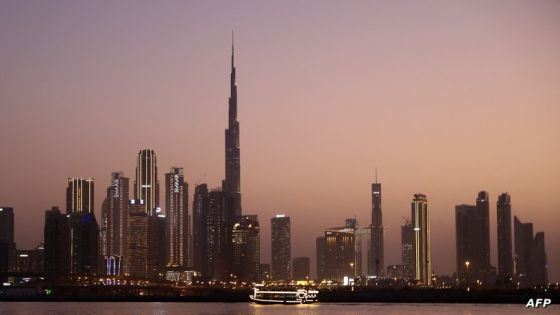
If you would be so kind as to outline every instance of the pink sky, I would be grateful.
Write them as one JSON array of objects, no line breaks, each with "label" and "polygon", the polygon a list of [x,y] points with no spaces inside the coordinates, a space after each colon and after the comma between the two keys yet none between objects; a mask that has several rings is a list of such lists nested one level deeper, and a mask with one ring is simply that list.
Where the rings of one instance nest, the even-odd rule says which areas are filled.
[{"label": "pink sky", "polygon": [[496,199],[501,192],[511,193],[513,214],[545,233],[551,280],[560,281],[560,140],[560,2],[556,1],[386,1],[285,1],[274,3],[255,1],[170,2],[160,3],[129,1],[84,3],[72,1],[1,1],[0,6],[0,204],[16,208],[16,240],[20,248],[32,248],[43,238],[44,210],[56,204],[64,208],[66,178],[72,176],[95,177],[97,215],[112,171],[120,170],[133,179],[137,151],[146,147],[157,151],[161,182],[170,166],[184,166],[191,193],[199,180],[217,188],[224,176],[224,130],[227,125],[227,103],[229,80],[230,31],[235,30],[240,123],[243,212],[258,215],[262,226],[261,242],[262,262],[270,260],[270,217],[283,212],[292,218],[292,256],[311,256],[314,266],[315,240],[326,228],[343,224],[346,217],[356,217],[364,227],[371,219],[370,186],[377,166],[383,187],[386,265],[400,263],[400,223],[410,215],[410,202],[414,193],[426,193],[431,204],[432,265],[437,274],[451,274],[455,267],[454,205],[474,202],[478,191],[487,190],[491,197],[492,264],[496,265]]}]

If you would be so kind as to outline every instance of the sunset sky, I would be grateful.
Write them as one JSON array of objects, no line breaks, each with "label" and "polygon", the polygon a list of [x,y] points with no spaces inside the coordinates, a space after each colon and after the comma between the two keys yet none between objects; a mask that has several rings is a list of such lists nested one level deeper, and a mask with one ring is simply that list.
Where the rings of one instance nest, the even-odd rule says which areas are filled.
[{"label": "sunset sky", "polygon": [[235,35],[241,150],[241,186],[244,214],[258,214],[261,225],[261,262],[270,262],[270,217],[283,212],[292,219],[292,256],[310,256],[315,270],[315,238],[323,234],[325,228],[343,225],[345,218],[356,217],[364,227],[371,221],[371,186],[377,166],[382,186],[386,265],[400,264],[400,225],[410,214],[410,203],[414,193],[425,193],[431,205],[432,266],[436,274],[452,274],[455,270],[455,204],[474,203],[479,190],[490,192],[492,264],[496,266],[496,203],[499,193],[510,192],[513,212],[522,222],[534,222],[534,231],[545,231],[550,281],[560,281],[560,1],[160,1],[0,1],[0,206],[14,206],[18,249],[34,248],[43,238],[44,211],[55,204],[65,210],[65,190],[67,177],[95,177],[97,218],[112,171],[124,171],[133,181],[136,157],[139,149],[150,148],[157,152],[160,183],[171,166],[183,166],[191,195],[197,182],[218,188],[224,175],[224,131],[226,127],[232,29]]}]

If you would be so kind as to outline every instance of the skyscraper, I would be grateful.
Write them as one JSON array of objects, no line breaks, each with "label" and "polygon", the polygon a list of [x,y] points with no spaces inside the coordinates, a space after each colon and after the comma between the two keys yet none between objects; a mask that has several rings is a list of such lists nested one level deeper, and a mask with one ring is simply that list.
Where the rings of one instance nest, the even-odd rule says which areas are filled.
[{"label": "skyscraper", "polygon": [[196,270],[201,272],[205,277],[208,273],[208,254],[206,250],[207,248],[208,232],[207,234],[209,219],[208,215],[209,211],[209,194],[207,184],[200,184],[195,187],[193,202],[193,222],[192,226],[193,230],[192,236],[193,240],[193,266]]},{"label": "skyscraper", "polygon": [[98,273],[99,262],[100,258],[99,253],[99,227],[97,223],[94,211],[94,178],[69,178],[66,191],[67,205],[67,211],[70,221],[70,273],[80,275],[94,275]]},{"label": "skyscraper", "polygon": [[511,206],[510,195],[506,193],[502,193],[498,198],[497,205],[497,235],[498,257],[498,267],[499,279],[508,281],[513,275],[512,244],[511,213]]},{"label": "skyscraper", "polygon": [[45,211],[44,244],[44,269],[47,279],[51,280],[55,280],[60,277],[68,275],[70,272],[70,240],[69,221],[66,215],[60,212],[59,207],[52,207],[52,209]]},{"label": "skyscraper", "polygon": [[530,266],[530,256],[533,238],[533,223],[523,223],[514,215],[514,231],[515,253],[515,274],[518,279],[527,279],[529,274]]},{"label": "skyscraper", "polygon": [[346,226],[331,228],[325,230],[324,245],[324,278],[328,280],[338,281],[342,281],[345,276],[353,277],[358,275],[358,264],[356,252],[356,241],[355,226],[348,224],[353,222],[347,220]]},{"label": "skyscraper", "polygon": [[547,258],[545,248],[545,237],[544,232],[537,232],[533,240],[530,254],[530,258],[529,262],[531,267],[529,272],[529,276],[532,285],[548,285],[548,273]]},{"label": "skyscraper", "polygon": [[126,255],[128,245],[127,241],[128,233],[127,229],[128,225],[129,205],[129,178],[124,176],[123,172],[113,172],[111,175],[111,181],[110,185],[107,189],[107,195],[105,200],[105,204],[106,218],[102,219],[106,221],[106,234],[107,242],[105,255],[110,256],[118,256],[121,262]]},{"label": "skyscraper", "polygon": [[233,36],[232,39],[231,71],[230,82],[230,94],[228,108],[228,127],[225,131],[225,178],[222,183],[221,204],[222,202],[223,220],[222,238],[223,242],[219,255],[223,256],[220,269],[224,271],[223,275],[227,276],[233,273],[233,252],[232,235],[233,227],[237,220],[242,215],[241,204],[240,177],[240,148],[239,123],[237,120],[237,99],[236,70],[234,62],[234,57]]},{"label": "skyscraper", "polygon": [[456,221],[456,258],[457,274],[460,282],[466,282],[480,281],[487,282],[489,267],[486,263],[485,259],[486,255],[483,236],[484,223],[483,214],[479,210],[477,206],[467,205],[458,205],[455,207]]},{"label": "skyscraper", "polygon": [[291,247],[290,224],[290,218],[280,213],[271,219],[271,275],[274,280],[289,280],[291,277],[291,270],[290,266],[291,260]]},{"label": "skyscraper", "polygon": [[[228,234],[231,235],[231,233],[226,233],[226,222],[224,218],[223,192],[219,190],[213,190],[208,193],[208,206],[206,207],[203,200],[202,206],[202,210],[207,210],[207,213],[202,212],[200,220],[203,224],[201,233],[205,235],[201,248],[197,250],[202,254],[201,262],[203,263],[201,270],[203,278],[210,280],[222,280],[227,276],[226,263],[227,259],[226,250],[226,238]],[[201,197],[204,198],[203,191]],[[195,195],[195,199],[199,198]]]},{"label": "skyscraper", "polygon": [[127,233],[128,233],[127,242],[126,274],[136,278],[146,278],[148,275],[148,213],[146,213],[145,209],[144,201],[139,199],[130,200]]},{"label": "skyscraper", "polygon": [[483,268],[487,275],[487,281],[491,278],[489,278],[492,268],[490,262],[490,235],[489,212],[489,196],[488,192],[484,191],[480,191],[476,200],[476,205],[479,216],[480,223],[481,229],[481,244],[482,248]]},{"label": "skyscraper", "polygon": [[149,215],[157,215],[156,213],[160,206],[159,199],[159,184],[157,172],[157,158],[154,150],[144,149],[139,151],[137,159],[136,176],[135,182],[134,199],[143,200],[145,212]]},{"label": "skyscraper", "polygon": [[402,264],[405,270],[404,271],[406,278],[411,279],[415,279],[415,234],[414,225],[407,219],[401,227],[401,242],[402,260]]},{"label": "skyscraper", "polygon": [[545,245],[544,232],[538,232],[533,239],[533,223],[523,223],[514,215],[515,270],[516,280],[522,287],[540,285],[546,285],[548,282],[547,261],[545,249]]},{"label": "skyscraper", "polygon": [[233,249],[232,262],[232,272],[236,280],[247,282],[255,282],[259,279],[260,256],[260,229],[257,215],[244,215],[234,224],[232,234],[232,245]]},{"label": "skyscraper", "polygon": [[415,258],[415,279],[419,284],[426,285],[431,285],[431,266],[430,243],[430,230],[429,207],[426,196],[422,194],[415,194],[411,206],[411,211],[412,223],[414,227],[415,239],[414,243],[415,249],[414,248]]},{"label": "skyscraper", "polygon": [[147,222],[147,256],[148,278],[163,278],[165,272],[166,260],[166,254],[167,244],[165,236],[166,234],[166,216],[160,213],[155,215],[148,215]]},{"label": "skyscraper", "polygon": [[[236,74],[236,69],[234,63],[234,47],[232,41],[231,69],[229,107],[228,122],[228,129],[225,130],[225,168],[226,174],[225,179],[223,182],[223,191],[231,193],[240,193],[240,169],[239,124],[237,120],[237,97]],[[236,209],[240,212],[241,204],[238,204],[239,209]]]},{"label": "skyscraper", "polygon": [[325,253],[326,255],[325,248],[325,238],[326,237],[322,236],[316,239],[316,269],[317,275],[316,279],[320,282],[325,279],[326,279],[326,260]]},{"label": "skyscraper", "polygon": [[377,173],[376,176],[376,183],[372,184],[372,205],[371,226],[370,257],[368,270],[368,274],[373,275],[378,277],[383,275],[384,269],[384,250],[383,227],[382,219],[381,198],[381,184],[377,182]]},{"label": "skyscraper", "polygon": [[94,213],[94,178],[68,178],[68,184],[66,192],[67,202],[67,214],[76,213]]},{"label": "skyscraper", "polygon": [[306,280],[311,279],[310,274],[310,261],[309,257],[295,257],[293,260],[292,264],[293,268],[293,279],[296,280]]},{"label": "skyscraper", "polygon": [[5,271],[12,271],[15,269],[16,257],[16,246],[14,240],[14,215],[13,208],[9,207],[0,207],[0,272]]},{"label": "skyscraper", "polygon": [[188,267],[188,255],[189,251],[188,246],[189,235],[188,214],[188,184],[184,181],[183,168],[179,167],[172,167],[169,173],[165,173],[166,219],[167,259],[166,265],[174,267]]}]

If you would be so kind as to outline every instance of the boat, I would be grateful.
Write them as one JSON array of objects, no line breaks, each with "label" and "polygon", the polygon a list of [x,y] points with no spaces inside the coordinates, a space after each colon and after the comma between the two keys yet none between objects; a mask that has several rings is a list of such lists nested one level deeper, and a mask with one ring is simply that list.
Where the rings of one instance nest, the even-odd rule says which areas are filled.
[{"label": "boat", "polygon": [[262,289],[256,286],[253,290],[253,294],[249,295],[250,299],[259,304],[307,304],[316,302],[317,300],[318,290],[308,290],[300,288],[288,289],[273,290],[267,289]]}]

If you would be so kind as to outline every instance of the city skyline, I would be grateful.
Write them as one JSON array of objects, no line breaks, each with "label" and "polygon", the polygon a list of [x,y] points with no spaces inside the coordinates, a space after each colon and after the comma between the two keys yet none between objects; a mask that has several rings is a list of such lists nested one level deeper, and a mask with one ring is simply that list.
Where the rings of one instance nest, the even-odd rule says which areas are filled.
[{"label": "city skyline", "polygon": [[[359,48],[372,52],[369,44],[340,39],[342,32],[330,33],[352,49],[336,48],[336,53],[328,52],[327,31],[309,44],[302,44],[303,35],[289,35],[267,23],[282,44],[271,41],[270,51],[256,42],[270,37],[239,22],[229,19],[225,27],[205,33],[205,40],[189,32],[186,47],[164,37],[159,46],[168,59],[159,73],[153,56],[163,56],[156,51],[137,55],[125,63],[111,45],[102,52],[124,62],[122,67],[101,61],[102,70],[123,79],[135,75],[128,67],[142,62],[141,73],[162,76],[164,85],[148,89],[155,82],[133,80],[126,86],[99,83],[92,56],[104,56],[92,51],[90,56],[78,48],[73,62],[86,62],[80,71],[68,65],[55,68],[57,55],[70,53],[47,42],[39,42],[46,57],[27,52],[34,62],[25,67],[10,48],[1,56],[11,62],[1,83],[0,130],[4,134],[19,134],[2,140],[2,148],[11,154],[2,155],[0,205],[14,208],[17,247],[32,248],[41,240],[45,209],[64,205],[64,183],[69,176],[95,177],[97,188],[95,214],[99,221],[105,186],[110,186],[110,173],[116,169],[133,178],[135,152],[146,147],[157,152],[160,171],[179,164],[185,168],[185,179],[192,187],[205,181],[212,188],[220,186],[223,175],[223,126],[228,125],[223,104],[228,93],[224,87],[229,29],[236,29],[236,62],[241,69],[239,119],[243,123],[242,156],[243,213],[258,214],[261,219],[261,262],[269,262],[270,226],[267,220],[280,211],[292,218],[293,257],[310,256],[314,267],[315,240],[327,227],[338,226],[343,219],[355,216],[361,223],[370,222],[372,169],[378,165],[383,183],[383,225],[388,229],[385,235],[385,266],[400,263],[400,216],[408,216],[411,194],[425,193],[430,199],[432,265],[437,274],[451,274],[455,268],[454,256],[445,253],[455,248],[453,237],[454,205],[470,202],[474,193],[483,190],[490,192],[490,213],[491,265],[497,266],[495,205],[499,194],[507,191],[511,196],[512,215],[534,223],[536,231],[545,231],[551,281],[558,281],[560,237],[553,224],[559,220],[556,179],[560,173],[557,158],[560,148],[554,138],[560,131],[553,118],[559,114],[558,95],[553,89],[560,82],[557,57],[560,47],[545,27],[522,23],[513,31],[541,47],[548,38],[551,52],[528,48],[515,52],[517,38],[508,38],[490,48],[471,51],[471,58],[479,62],[472,72],[457,65],[447,73],[439,62],[434,69],[408,63],[413,78],[407,81],[404,69],[397,68],[398,75],[389,74],[390,66],[410,57],[421,65],[422,58],[402,54],[388,37],[381,37],[381,50],[396,49],[396,56],[372,55],[370,64]],[[529,15],[558,31],[559,25],[541,8],[523,13],[510,9],[499,19],[503,24],[488,35],[468,37],[450,46],[431,41],[436,48],[446,49],[449,60],[456,63],[463,55],[460,48],[495,38],[514,22],[508,18]],[[83,39],[67,32],[55,38],[66,44],[101,43],[97,30]],[[433,63],[438,53],[406,36],[413,46]],[[133,124],[151,119],[162,123],[156,135]],[[451,97],[437,93],[444,79],[465,80],[467,88],[461,84],[445,85]],[[32,35],[16,32],[19,36],[3,34],[13,44],[25,45]],[[69,141],[75,141],[80,160],[61,150]],[[443,35],[430,27],[420,29],[419,34],[434,40]],[[458,23],[443,20],[458,30],[474,17],[460,14]],[[78,135],[71,132],[83,121],[96,128]],[[51,71],[57,75],[44,89],[37,85]],[[191,48],[195,54],[209,52],[206,57],[180,59]],[[355,50],[358,57],[356,63],[335,57],[338,52],[350,57]],[[313,26],[296,19],[306,33],[318,34]],[[316,49],[295,58],[299,45]],[[90,74],[82,81],[69,81],[82,70]],[[398,85],[415,96],[410,98],[396,94]],[[18,180],[23,175],[41,177],[36,183]],[[485,79],[482,64],[498,71]],[[418,118],[431,123],[433,127],[410,124]],[[4,12],[22,12],[27,8],[15,5]],[[90,100],[75,96],[74,89],[92,96]],[[432,83],[418,82],[425,70]],[[145,37],[131,38],[131,45],[144,43]],[[324,53],[329,58],[313,61],[312,56]],[[219,16],[217,8],[200,7]],[[115,110],[119,120],[105,118]],[[401,30],[396,33],[411,36],[411,29]],[[309,225],[309,212],[319,218]],[[189,76],[200,79],[206,85],[197,85]],[[28,94],[22,94],[23,85],[32,87]],[[124,145],[107,146],[108,139]],[[328,12],[331,19],[345,13]],[[551,12],[558,12],[558,5],[550,5]],[[71,23],[63,18],[56,26]],[[173,36],[184,34],[173,27]],[[39,24],[43,20],[23,16]],[[322,19],[317,25],[326,25],[329,20]],[[363,15],[354,23],[365,23]],[[417,154],[415,159],[408,159],[412,151]],[[147,16],[161,19],[157,12]],[[7,17],[2,23],[16,23]],[[541,58],[524,56],[532,52]],[[269,58],[279,58],[276,66]],[[387,81],[376,78],[377,71]],[[29,199],[28,191],[38,192]],[[47,34],[59,28],[44,29]],[[455,106],[444,105],[454,99]],[[162,124],[171,119],[170,128]],[[369,73],[364,79],[359,70]],[[147,106],[156,102],[161,108]],[[380,22],[395,26],[387,19]],[[165,29],[154,29],[156,35]],[[328,99],[317,96],[324,92]],[[543,73],[546,79],[536,79]]]}]

